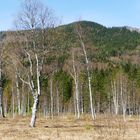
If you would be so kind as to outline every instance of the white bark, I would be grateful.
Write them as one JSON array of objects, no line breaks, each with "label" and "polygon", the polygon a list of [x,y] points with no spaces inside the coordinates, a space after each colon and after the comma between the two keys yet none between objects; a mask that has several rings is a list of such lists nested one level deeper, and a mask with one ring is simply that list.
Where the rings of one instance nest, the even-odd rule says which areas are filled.
[{"label": "white bark", "polygon": [[59,106],[60,106],[59,103],[59,91],[57,87],[56,91],[57,93],[57,115],[59,116],[60,111]]},{"label": "white bark", "polygon": [[[121,98],[121,102],[123,113],[123,118],[125,122],[126,120],[126,96],[123,90],[123,88],[127,88],[125,87],[123,87],[123,82],[124,82],[126,81],[123,81],[122,77],[120,80],[120,85],[121,87],[120,88],[121,92],[120,90]],[[125,84],[126,83],[124,83],[124,84]]]},{"label": "white bark", "polygon": [[53,91],[52,87],[53,89],[52,85],[53,87],[53,82],[51,78],[50,83],[50,92],[51,104],[51,117],[53,120],[53,92],[52,89]]},{"label": "white bark", "polygon": [[76,101],[77,113],[77,117],[79,120],[80,116],[80,109],[79,104],[80,106],[79,99],[79,95],[78,82],[79,81],[75,80],[75,84],[76,92],[75,90],[76,96]]},{"label": "white bark", "polygon": [[[41,2],[34,0],[26,0],[23,4],[18,20],[19,20],[20,28],[21,29],[30,31],[25,36],[27,40],[27,49],[31,51],[32,53],[32,55],[31,54],[30,56],[30,52],[25,51],[28,57],[28,62],[29,60],[30,66],[28,76],[28,81],[24,81],[21,77],[20,79],[30,87],[34,102],[32,109],[31,127],[33,127],[35,126],[35,122],[37,106],[39,100],[40,92],[41,94],[40,87],[40,72],[42,68],[43,62],[43,58],[41,61],[41,57],[42,59],[46,53],[45,46],[43,46],[47,43],[45,41],[46,35],[45,31],[46,32],[48,28],[52,26],[53,16],[53,12],[52,14],[51,10],[46,7],[43,6]],[[36,61],[36,65],[33,65],[32,60],[31,61],[32,56],[37,60]],[[39,28],[42,30],[41,34],[35,30]],[[36,77],[36,82],[34,82],[33,77]],[[40,38],[39,40],[36,38],[39,34]],[[36,67],[36,71],[33,70],[33,67]],[[39,51],[43,49],[44,51],[42,54],[41,51]],[[31,46],[28,46],[28,42],[30,42],[29,45]],[[32,47],[31,49],[29,48]],[[37,88],[36,86],[37,83]]]},{"label": "white bark", "polygon": [[75,101],[76,97],[75,92],[73,96],[74,109],[75,117],[77,116],[77,112],[76,103],[76,99]]},{"label": "white bark", "polygon": [[38,56],[35,52],[36,64],[36,70],[37,80],[36,78],[37,86],[37,90],[35,87],[33,79],[33,66],[31,58],[31,55],[26,51],[25,51],[28,57],[28,58],[30,65],[29,71],[30,69],[28,76],[28,81],[26,81],[20,77],[20,74],[19,77],[22,81],[23,82],[29,86],[33,97],[34,101],[32,108],[32,115],[31,119],[30,124],[31,127],[35,127],[36,117],[36,115],[38,104],[40,93],[40,74],[39,63]]},{"label": "white bark", "polygon": [[40,74],[39,65],[38,56],[39,55],[35,54],[36,60],[36,66],[37,80],[37,92],[39,96],[40,94]]},{"label": "white bark", "polygon": [[2,88],[0,86],[0,117],[4,117],[3,107],[2,98],[3,94],[2,96],[3,92],[2,94]]},{"label": "white bark", "polygon": [[28,95],[26,94],[25,96],[25,90],[24,92],[25,86],[24,88],[24,83],[22,83],[22,92],[21,105],[21,114],[24,116],[26,116],[26,109],[27,111],[26,106],[26,104],[28,108],[28,104],[26,100],[27,99],[28,101]]},{"label": "white bark", "polygon": [[16,72],[15,76],[15,80],[17,93],[17,101],[18,111],[18,115],[22,114],[21,113],[21,107],[20,94],[19,87],[18,76]]},{"label": "white bark", "polygon": [[7,97],[4,101],[4,114],[6,118],[8,107],[8,100]]},{"label": "white bark", "polygon": [[[2,89],[2,63],[0,59],[0,117],[4,117],[4,110],[3,110],[3,89]],[[0,58],[1,59],[1,58]]]},{"label": "white bark", "polygon": [[[35,127],[36,117],[37,108],[40,94],[40,74],[39,65],[38,56],[39,55],[35,54],[36,62],[36,68],[37,80],[36,78],[37,82],[37,88],[36,90],[34,84],[33,79],[30,79],[30,84],[29,84],[32,92],[33,100],[34,98],[34,103],[32,109],[32,115],[30,125],[31,127]],[[29,58],[28,56],[30,63],[30,72],[32,76],[30,77],[33,77],[32,65],[31,60],[30,54],[29,53]]]},{"label": "white bark", "polygon": [[29,115],[30,109],[30,101],[29,94],[28,92],[27,99],[27,111]]},{"label": "white bark", "polygon": [[13,84],[12,87],[12,111],[13,119],[15,116],[15,106],[14,97]]},{"label": "white bark", "polygon": [[30,124],[31,127],[35,127],[36,117],[37,108],[38,102],[38,95],[34,97],[34,101],[32,109],[32,115],[31,119]]},{"label": "white bark", "polygon": [[78,74],[77,74],[75,66],[74,53],[73,54],[73,68],[74,76],[73,76],[75,84],[75,92],[76,104],[76,108],[77,112],[76,110],[77,114],[77,117],[79,120],[80,116],[80,109],[79,96],[79,92],[78,79]]},{"label": "white bark", "polygon": [[113,96],[113,101],[115,114],[118,115],[119,106],[118,99],[118,95],[116,87],[117,86],[115,81],[113,80],[111,83],[112,92]]},{"label": "white bark", "polygon": [[81,86],[81,113],[84,114],[84,107],[83,98],[82,85]]},{"label": "white bark", "polygon": [[89,70],[89,61],[87,55],[86,48],[84,43],[82,39],[82,37],[79,31],[77,29],[77,31],[81,45],[84,53],[86,65],[87,72],[88,78],[88,86],[89,90],[90,102],[90,106],[92,118],[95,119],[96,115],[95,112],[95,108],[93,106],[93,100],[92,93],[91,82],[91,78]]}]

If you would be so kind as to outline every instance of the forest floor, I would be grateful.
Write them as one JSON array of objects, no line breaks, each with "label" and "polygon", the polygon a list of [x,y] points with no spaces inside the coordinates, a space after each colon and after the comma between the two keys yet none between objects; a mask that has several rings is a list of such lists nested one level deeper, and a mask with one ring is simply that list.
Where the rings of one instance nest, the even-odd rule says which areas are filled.
[{"label": "forest floor", "polygon": [[103,115],[101,116],[97,116],[97,119],[93,121],[90,117],[86,116],[87,117],[83,117],[79,120],[73,118],[75,117],[71,116],[67,116],[54,118],[53,120],[49,118],[40,118],[42,117],[37,118],[36,127],[34,128],[30,128],[28,124],[31,118],[27,117],[23,117],[7,118],[0,119],[0,140],[140,140],[140,121],[138,118],[134,117],[128,117],[126,122],[123,121],[122,116],[114,117],[116,116],[109,116]]}]

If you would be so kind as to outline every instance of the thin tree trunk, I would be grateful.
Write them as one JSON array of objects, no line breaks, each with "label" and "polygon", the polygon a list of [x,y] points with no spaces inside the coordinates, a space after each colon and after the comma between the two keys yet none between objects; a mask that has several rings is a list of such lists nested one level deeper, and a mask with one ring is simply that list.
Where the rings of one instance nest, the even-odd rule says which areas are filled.
[{"label": "thin tree trunk", "polygon": [[20,77],[20,79],[30,87],[33,99],[34,99],[34,102],[32,108],[32,115],[31,119],[30,124],[31,127],[35,127],[36,118],[36,114],[39,100],[39,97],[41,93],[40,88],[40,74],[39,63],[38,56],[35,52],[36,64],[36,74],[37,76],[36,81],[37,85],[37,89],[36,90],[35,85],[33,79],[33,66],[30,54],[26,51],[25,51],[28,56],[28,58],[30,65],[30,73],[28,75],[28,79],[29,81],[27,82]]},{"label": "thin tree trunk", "polygon": [[81,38],[81,43],[84,53],[87,66],[87,70],[88,80],[88,84],[90,99],[90,105],[92,118],[95,119],[96,115],[95,112],[95,108],[93,106],[93,99],[92,95],[91,82],[91,78],[89,70],[89,63],[86,51],[85,46]]},{"label": "thin tree trunk", "polygon": [[91,77],[89,75],[89,71],[88,74],[88,82],[90,95],[90,105],[92,117],[94,120],[96,116],[95,112],[95,108],[93,108],[93,100],[92,96],[91,83]]},{"label": "thin tree trunk", "polygon": [[73,76],[75,84],[75,95],[76,103],[77,117],[79,120],[80,116],[80,107],[79,104],[80,106],[79,99],[79,92],[78,79],[78,75],[76,71],[75,65],[74,52],[73,54],[73,66],[74,76]]},{"label": "thin tree trunk", "polygon": [[27,97],[27,111],[29,115],[30,111],[30,98],[29,95],[30,97],[29,92],[28,90]]},{"label": "thin tree trunk", "polygon": [[78,82],[75,78],[75,86],[76,90],[75,88],[76,101],[76,105],[77,113],[77,118],[79,119],[80,118],[80,114],[79,103],[79,91],[78,86]]},{"label": "thin tree trunk", "polygon": [[53,89],[52,85],[53,87],[53,82],[51,78],[50,83],[50,92],[51,104],[51,117],[53,120],[53,92],[52,89],[53,91],[52,87]]},{"label": "thin tree trunk", "polygon": [[118,115],[118,106],[119,108],[118,103],[118,95],[116,87],[116,82],[114,81],[112,82],[111,83],[112,90],[113,96],[113,100],[114,106],[115,114]]},{"label": "thin tree trunk", "polygon": [[58,91],[56,91],[57,93],[57,114],[59,117],[59,111],[60,113],[59,106],[60,106],[59,103],[59,93],[58,86],[56,90]]},{"label": "thin tree trunk", "polygon": [[93,97],[92,93],[91,82],[91,78],[89,70],[89,61],[87,55],[86,48],[84,43],[82,39],[82,37],[80,31],[77,30],[77,31],[81,45],[84,53],[86,65],[87,72],[88,78],[88,85],[90,100],[90,107],[91,111],[92,119],[95,119],[96,118],[95,109],[93,106],[93,99],[92,95]]},{"label": "thin tree trunk", "polygon": [[126,103],[125,98],[125,96],[123,90],[123,82],[122,81],[123,79],[121,77],[120,81],[120,85],[121,87],[120,88],[121,92],[120,90],[121,97],[121,101],[123,113],[123,118],[125,122],[126,120],[126,116],[125,118],[126,114],[125,116],[126,109],[126,106],[125,101]]},{"label": "thin tree trunk", "polygon": [[15,75],[15,80],[17,93],[17,102],[18,106],[17,104],[18,108],[18,115],[22,114],[21,113],[21,105],[20,96],[19,85],[17,73]]},{"label": "thin tree trunk", "polygon": [[76,96],[75,91],[73,97],[74,108],[75,118],[77,116],[77,112],[76,105]]},{"label": "thin tree trunk", "polygon": [[81,101],[81,113],[84,114],[84,105],[83,96],[82,85],[81,86],[81,99],[80,97]]},{"label": "thin tree trunk", "polygon": [[14,97],[13,84],[12,85],[12,113],[13,119],[15,116],[15,108]]},{"label": "thin tree trunk", "polygon": [[4,117],[3,104],[3,95],[2,82],[2,62],[0,60],[0,117]]},{"label": "thin tree trunk", "polygon": [[43,114],[45,118],[47,114],[46,108],[47,104],[46,102],[46,98],[44,98],[43,105]]},{"label": "thin tree trunk", "polygon": [[0,117],[4,117],[3,105],[2,100],[3,98],[2,87],[0,87]]},{"label": "thin tree trunk", "polygon": [[4,111],[5,117],[7,114],[7,112],[8,108],[7,110],[8,106],[8,102],[7,99],[8,101],[7,97],[4,102]]},{"label": "thin tree trunk", "polygon": [[[25,88],[24,83],[22,83],[22,94],[21,107],[21,114],[25,116],[26,116],[26,105],[27,101],[26,103],[26,98],[24,90]],[[28,97],[27,98],[28,100]],[[27,103],[27,105],[28,105],[28,104]]]}]

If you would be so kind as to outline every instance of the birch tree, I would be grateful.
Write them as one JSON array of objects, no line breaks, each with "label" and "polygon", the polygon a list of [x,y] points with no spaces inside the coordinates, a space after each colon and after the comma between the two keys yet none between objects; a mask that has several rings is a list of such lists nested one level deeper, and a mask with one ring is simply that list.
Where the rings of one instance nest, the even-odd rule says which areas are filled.
[{"label": "birch tree", "polygon": [[53,99],[54,101],[53,96],[53,79],[51,77],[50,82],[50,97],[51,101],[50,99],[50,105],[51,117],[53,120],[54,110],[54,106]]},{"label": "birch tree", "polygon": [[79,86],[79,76],[78,67],[80,66],[76,66],[79,64],[77,62],[76,64],[75,58],[75,54],[76,50],[73,49],[72,52],[72,64],[71,63],[69,67],[72,65],[72,67],[73,68],[67,68],[70,70],[68,70],[72,77],[74,81],[74,86],[75,84],[74,88],[75,86],[75,91],[73,97],[74,99],[75,113],[76,116],[79,120],[80,116],[80,101]]},{"label": "birch tree", "polygon": [[[23,53],[24,51],[24,56],[28,62],[29,66],[28,65],[26,73],[27,71],[26,79],[21,76],[23,75],[19,74],[20,80],[29,86],[31,91],[34,103],[33,102],[32,111],[32,115],[30,123],[30,126],[33,127],[35,126],[36,118],[36,114],[39,101],[39,96],[41,95],[40,78],[44,60],[44,57],[48,51],[46,48],[46,38],[44,38],[48,35],[46,33],[47,29],[54,26],[53,17],[52,11],[46,7],[44,7],[40,1],[36,0],[25,0],[22,6],[22,8],[17,19],[18,26],[16,27],[20,27],[18,29],[26,30],[25,32],[26,42],[24,42],[24,48]],[[35,78],[36,80],[33,79]]]},{"label": "birch tree", "polygon": [[0,42],[0,117],[4,117],[3,103],[3,94],[2,81],[2,70],[3,56],[3,44],[4,43]]},{"label": "birch tree", "polygon": [[77,117],[79,120],[80,116],[80,108],[79,95],[79,83],[77,82],[79,82],[78,78],[78,74],[76,70],[75,61],[74,51],[72,55],[73,65],[73,70],[74,76],[73,77],[75,85],[75,95],[76,99],[75,97],[76,101],[76,105],[77,113]]},{"label": "birch tree", "polygon": [[[79,60],[79,52],[80,52],[79,48],[72,48],[71,53],[70,51],[71,55],[69,59],[65,65],[64,71],[65,70],[67,70],[69,74],[70,74],[73,79],[74,83],[74,88],[73,101],[75,113],[75,115],[77,118],[78,120],[80,117],[80,92],[79,79],[79,75],[80,71],[82,68],[78,60]],[[80,67],[81,69],[78,68]]]},{"label": "birch tree", "polygon": [[118,115],[119,107],[119,95],[117,91],[117,85],[115,80],[111,81],[111,87],[113,100],[114,108],[115,114]]},{"label": "birch tree", "polygon": [[120,76],[120,90],[121,102],[123,117],[124,121],[126,121],[126,115],[127,101],[127,96],[126,87],[127,83],[126,85],[126,80],[124,76]]},{"label": "birch tree", "polygon": [[95,111],[95,107],[93,105],[93,97],[92,92],[91,81],[91,77],[90,70],[89,61],[87,53],[85,44],[83,40],[82,33],[82,29],[80,24],[77,24],[76,29],[76,33],[78,37],[80,44],[82,48],[85,59],[87,73],[88,79],[88,85],[90,100],[90,106],[92,118],[95,119],[96,116]]}]

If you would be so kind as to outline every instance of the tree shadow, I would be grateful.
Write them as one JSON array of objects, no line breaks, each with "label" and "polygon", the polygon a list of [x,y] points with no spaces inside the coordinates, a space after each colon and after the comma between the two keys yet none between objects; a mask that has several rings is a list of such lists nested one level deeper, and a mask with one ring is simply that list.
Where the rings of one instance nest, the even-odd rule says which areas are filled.
[{"label": "tree shadow", "polygon": [[68,126],[64,125],[54,125],[52,126],[43,126],[46,128],[73,128],[71,127],[75,128],[78,127],[82,127],[84,126],[76,125],[72,125]]},{"label": "tree shadow", "polygon": [[104,128],[109,126],[101,125],[68,125],[70,126],[62,125],[54,125],[52,126],[43,126],[46,128],[75,128],[82,127],[80,128],[84,127],[89,126],[87,127],[100,128]]}]

